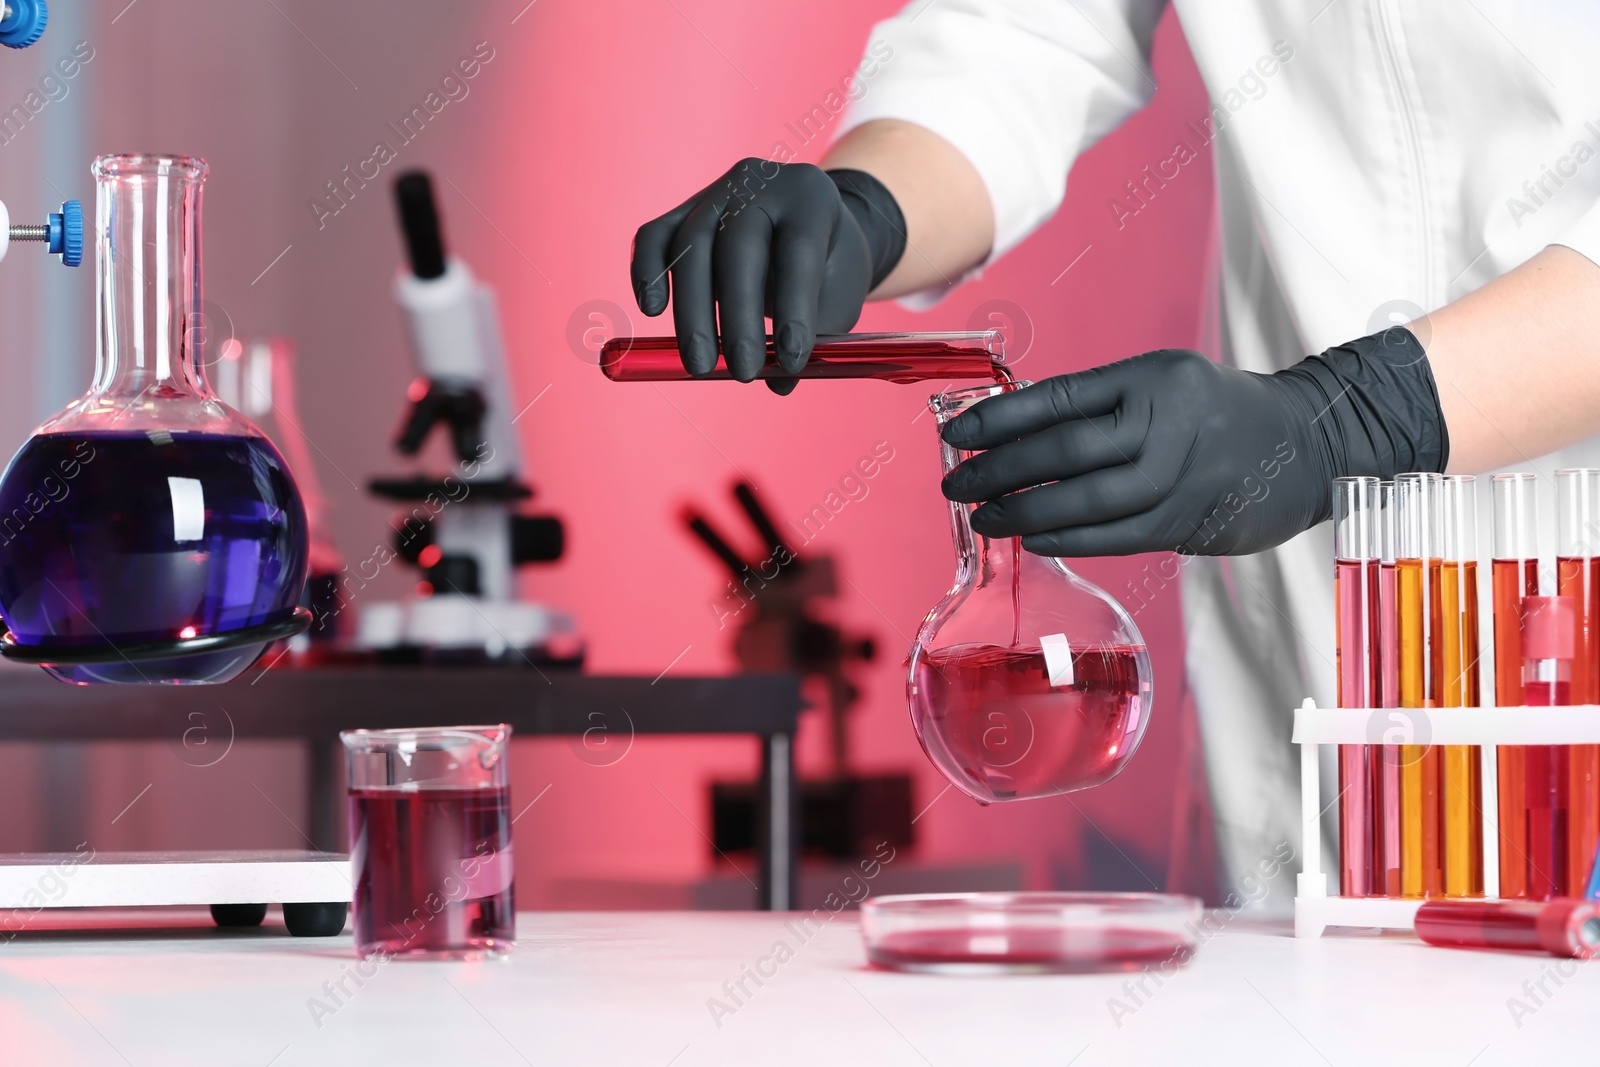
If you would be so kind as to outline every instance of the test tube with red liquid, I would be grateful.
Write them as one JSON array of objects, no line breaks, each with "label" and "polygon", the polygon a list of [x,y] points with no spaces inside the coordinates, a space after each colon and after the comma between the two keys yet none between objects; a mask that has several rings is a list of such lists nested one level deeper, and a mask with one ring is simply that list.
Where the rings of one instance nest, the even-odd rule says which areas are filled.
[{"label": "test tube with red liquid", "polygon": [[[1012,380],[1005,364],[1003,334],[998,330],[960,332],[870,333],[818,336],[807,364],[797,373],[785,372],[779,364],[772,336],[766,337],[766,358],[758,379],[874,379],[904,384],[930,380],[984,379],[1001,382]],[[620,382],[657,382],[702,380],[732,380],[722,353],[711,373],[692,377],[683,367],[676,336],[614,338],[604,343],[600,355],[600,368],[608,379]]]},{"label": "test tube with red liquid", "polygon": [[[1569,690],[1570,704],[1600,704],[1600,469],[1578,468],[1557,471],[1557,594],[1571,603],[1573,634]],[[1565,813],[1566,817],[1566,878],[1563,892],[1572,897],[1585,893],[1589,857],[1594,856],[1600,841],[1600,745],[1566,745]]]},{"label": "test tube with red liquid", "polygon": [[[1379,483],[1378,535],[1380,559],[1378,581],[1378,649],[1379,705],[1384,708],[1399,708],[1399,650],[1396,587],[1397,510],[1395,482],[1388,480]],[[1373,790],[1373,895],[1396,897],[1401,895],[1400,745],[1370,746]]]},{"label": "test tube with red liquid", "polygon": [[[1493,534],[1491,576],[1493,607],[1495,702],[1498,707],[1520,707],[1530,704],[1524,685],[1523,601],[1539,595],[1537,528],[1537,476],[1528,472],[1496,475],[1492,480]],[[1543,822],[1539,835],[1550,836],[1548,790],[1545,803],[1530,808],[1528,769],[1533,746],[1503,745],[1497,747],[1499,894],[1504,899],[1530,898],[1530,818]],[[1548,780],[1548,756],[1540,752],[1533,759],[1538,778]]]},{"label": "test tube with red liquid", "polygon": [[[1440,606],[1437,639],[1441,703],[1445,707],[1476,707],[1480,705],[1476,482],[1471,475],[1446,475],[1440,479],[1437,515],[1440,563],[1438,589]],[[1483,896],[1481,751],[1477,746],[1452,745],[1439,748],[1444,892],[1451,897]]]},{"label": "test tube with red liquid", "polygon": [[1542,951],[1563,957],[1588,959],[1600,954],[1600,905],[1591,900],[1564,898],[1542,903],[1519,901],[1429,901],[1420,906],[1414,920],[1416,934],[1426,943],[1443,947]]},{"label": "test tube with red liquid", "polygon": [[[1337,706],[1343,708],[1375,708],[1379,699],[1378,650],[1379,606],[1378,479],[1371,477],[1340,477],[1333,481]],[[1366,897],[1373,893],[1373,777],[1368,746],[1344,745],[1339,747],[1340,894],[1347,897]]]},{"label": "test tube with red liquid", "polygon": [[[1401,708],[1438,708],[1442,697],[1442,648],[1439,637],[1442,621],[1437,510],[1443,476],[1429,472],[1404,473],[1396,477],[1397,520],[1396,609],[1398,624],[1398,679]],[[1411,743],[1400,745],[1401,895],[1408,897],[1438,896],[1444,893],[1440,752],[1437,746]]]}]

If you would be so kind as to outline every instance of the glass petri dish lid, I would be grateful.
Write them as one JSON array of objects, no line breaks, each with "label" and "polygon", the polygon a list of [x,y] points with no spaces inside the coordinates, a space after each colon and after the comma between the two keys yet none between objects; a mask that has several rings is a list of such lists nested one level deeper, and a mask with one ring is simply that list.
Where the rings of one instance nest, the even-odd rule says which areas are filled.
[{"label": "glass petri dish lid", "polygon": [[897,895],[866,899],[861,906],[861,930],[870,964],[879,968],[909,972],[960,975],[1052,973],[1086,973],[1140,969],[1169,962],[1174,968],[1186,962],[1195,949],[1202,902],[1190,896],[1139,893],[1041,892]]}]

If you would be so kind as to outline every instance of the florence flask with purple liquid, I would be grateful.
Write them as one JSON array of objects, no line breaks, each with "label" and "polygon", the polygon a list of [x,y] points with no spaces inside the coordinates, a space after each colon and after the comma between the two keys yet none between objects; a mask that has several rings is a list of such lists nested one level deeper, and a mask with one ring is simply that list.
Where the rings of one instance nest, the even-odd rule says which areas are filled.
[{"label": "florence flask with purple liquid", "polygon": [[88,392],[36,429],[0,478],[0,613],[9,632],[0,640],[0,656],[39,665],[61,680],[79,684],[198,684],[227,682],[247,669],[273,641],[303,631],[310,617],[295,606],[305,578],[308,548],[306,513],[286,461],[257,427],[217,399],[205,377],[200,258],[201,189],[208,168],[200,159],[157,155],[109,155],[95,160],[98,325],[95,379]]}]

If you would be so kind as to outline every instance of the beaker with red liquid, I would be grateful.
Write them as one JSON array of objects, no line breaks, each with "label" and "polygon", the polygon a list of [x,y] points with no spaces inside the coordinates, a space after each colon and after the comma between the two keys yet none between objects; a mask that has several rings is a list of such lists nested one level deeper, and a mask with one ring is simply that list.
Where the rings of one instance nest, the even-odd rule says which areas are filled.
[{"label": "beaker with red liquid", "polygon": [[512,728],[502,725],[428,729],[362,730],[342,732],[348,767],[354,941],[358,957],[464,959],[503,954],[513,947],[515,930],[510,799],[506,757]]},{"label": "beaker with red liquid", "polygon": [[[1067,569],[1059,560],[1022,551],[1020,539],[993,539],[975,534],[970,524],[970,505],[949,503],[957,560],[956,584],[924,620],[909,658],[908,700],[914,727],[926,755],[957,788],[983,803],[1050,796],[1103,784],[1126,767],[1146,730],[1152,696],[1150,660],[1141,635],[1127,612],[1104,592]],[[1028,386],[1023,381],[941,393],[929,401],[939,426],[984,399]],[[941,442],[944,470],[948,473],[967,455]]]},{"label": "beaker with red liquid", "polygon": [[[807,365],[796,374],[785,372],[779,365],[772,336],[767,338],[767,356],[758,379],[874,379],[904,384],[932,380],[986,379],[1000,382],[1011,379],[1004,362],[1003,334],[998,330],[961,332],[875,333],[818,336]],[[600,368],[608,379],[620,382],[653,382],[732,379],[721,354],[712,372],[694,377],[683,367],[676,336],[613,338],[601,347]]]}]

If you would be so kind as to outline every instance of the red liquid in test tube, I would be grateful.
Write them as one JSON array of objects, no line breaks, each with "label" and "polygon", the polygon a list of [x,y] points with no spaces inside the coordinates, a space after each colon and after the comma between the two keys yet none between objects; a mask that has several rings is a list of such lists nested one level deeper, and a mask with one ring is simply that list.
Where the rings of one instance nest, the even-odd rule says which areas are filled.
[{"label": "red liquid in test tube", "polygon": [[[1573,604],[1573,657],[1570,667],[1570,698],[1573,705],[1600,704],[1600,469],[1574,468],[1557,471],[1557,592]],[[1585,893],[1589,860],[1600,842],[1600,744],[1565,746],[1563,794],[1566,817],[1566,895],[1577,896]]]},{"label": "red liquid in test tube", "polygon": [[[767,338],[767,359],[757,378],[846,379],[872,379],[904,384],[932,380],[985,379],[1004,382],[1012,379],[1004,364],[1003,338],[999,330],[954,333],[901,333],[826,335],[818,338],[806,366],[796,375],[786,374],[778,363],[772,336]],[[600,367],[607,378],[620,382],[652,382],[732,379],[722,356],[708,375],[693,377],[683,368],[676,337],[657,337],[614,338],[601,346]]]},{"label": "red liquid in test tube", "polygon": [[1590,959],[1600,952],[1600,903],[1563,897],[1543,903],[1516,901],[1427,901],[1420,907],[1414,919],[1416,935],[1428,944],[1452,948],[1542,951],[1564,957]]},{"label": "red liquid in test tube", "polygon": [[[1380,557],[1376,532],[1379,498],[1379,480],[1368,476],[1334,479],[1336,654],[1337,700],[1339,707],[1368,708],[1377,706],[1380,690],[1376,644],[1379,639],[1379,599]],[[1373,862],[1374,793],[1373,764],[1369,746],[1343,745],[1339,748],[1340,895],[1360,898],[1374,893]]]},{"label": "red liquid in test tube", "polygon": [[[1396,513],[1395,484],[1390,480],[1379,484],[1378,534],[1380,558],[1378,581],[1378,654],[1379,704],[1384,708],[1400,707],[1399,679],[1399,639],[1396,593]],[[1373,895],[1396,897],[1401,893],[1400,745],[1382,745],[1369,748],[1373,788]]]}]

